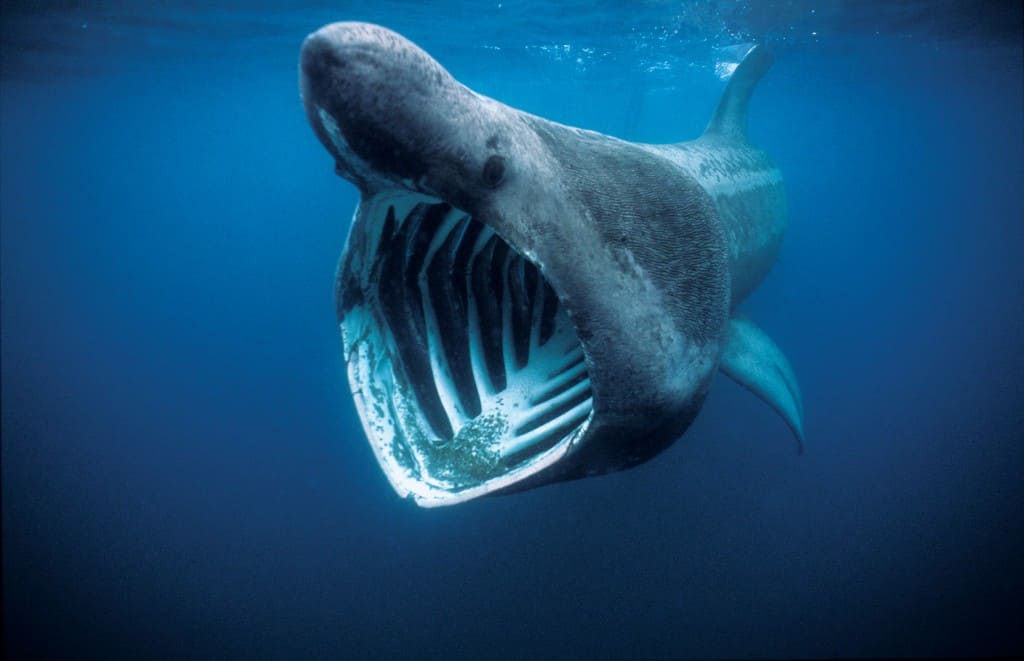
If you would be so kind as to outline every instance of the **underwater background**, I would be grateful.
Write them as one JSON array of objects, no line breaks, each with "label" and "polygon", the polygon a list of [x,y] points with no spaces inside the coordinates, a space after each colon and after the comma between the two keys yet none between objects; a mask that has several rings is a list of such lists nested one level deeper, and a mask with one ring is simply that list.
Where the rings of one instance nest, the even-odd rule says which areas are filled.
[{"label": "underwater background", "polygon": [[[553,2],[243,2],[182,0],[173,2],[4,2],[0,48],[0,221],[2,225],[2,369],[3,645],[6,657],[508,658],[1005,655],[1024,653],[1024,97],[1020,2]],[[797,371],[806,407],[806,453],[800,457],[787,426],[768,406],[721,375],[691,430],[664,454],[630,471],[427,511],[394,495],[366,442],[349,396],[332,300],[334,270],[357,199],[307,125],[297,91],[297,57],[304,35],[334,20],[367,20],[397,29],[478,92],[551,119],[642,142],[674,142],[699,136],[726,83],[729,45],[767,42],[777,59],[750,102],[750,138],[776,161],[786,181],[791,223],[778,264],[743,309],[777,341]]]}]

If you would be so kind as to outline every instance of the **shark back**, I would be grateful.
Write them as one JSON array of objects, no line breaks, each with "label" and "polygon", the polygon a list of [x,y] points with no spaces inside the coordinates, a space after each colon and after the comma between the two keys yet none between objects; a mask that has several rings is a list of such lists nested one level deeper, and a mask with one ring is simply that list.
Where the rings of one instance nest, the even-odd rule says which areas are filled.
[{"label": "shark back", "polygon": [[756,84],[772,63],[772,57],[764,47],[757,45],[748,51],[732,75],[715,113],[702,136],[695,140],[669,145],[656,145],[651,148],[698,181],[712,199],[719,214],[728,244],[731,276],[731,303],[734,308],[761,282],[775,261],[787,224],[787,208],[781,173],[764,152],[750,145],[746,130],[749,98]]}]

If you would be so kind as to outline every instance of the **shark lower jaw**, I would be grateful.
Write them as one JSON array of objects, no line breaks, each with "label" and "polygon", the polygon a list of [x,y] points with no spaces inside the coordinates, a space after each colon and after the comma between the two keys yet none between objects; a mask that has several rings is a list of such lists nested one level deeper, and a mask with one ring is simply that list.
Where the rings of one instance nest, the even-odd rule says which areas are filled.
[{"label": "shark lower jaw", "polygon": [[426,507],[455,504],[512,486],[557,463],[585,433],[592,418],[592,391],[584,350],[567,312],[537,266],[480,221],[439,199],[393,190],[361,201],[339,271],[339,310],[350,384],[364,429],[380,465],[398,494]]}]

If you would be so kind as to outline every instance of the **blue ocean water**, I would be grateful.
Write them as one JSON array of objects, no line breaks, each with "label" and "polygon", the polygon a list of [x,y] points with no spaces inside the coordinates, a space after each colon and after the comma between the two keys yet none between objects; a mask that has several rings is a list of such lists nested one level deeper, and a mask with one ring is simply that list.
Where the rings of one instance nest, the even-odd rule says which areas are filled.
[{"label": "blue ocean water", "polygon": [[[3,633],[5,657],[547,658],[1008,655],[1024,653],[1024,196],[1024,86],[1019,2],[490,2],[310,2],[284,11],[282,3],[178,0],[148,7],[136,2],[8,2],[3,5],[0,50],[0,221],[2,228]],[[666,453],[630,471],[427,511],[395,497],[367,446],[348,393],[332,299],[334,269],[357,198],[307,126],[297,92],[297,55],[306,33],[342,18],[379,22],[415,40],[471,88],[542,116],[638,141],[673,142],[698,136],[723,90],[722,53],[737,42],[764,41],[777,57],[751,102],[751,138],[774,158],[786,178],[791,224],[779,263],[744,308],[784,349],[800,378],[807,415],[803,457],[780,419],[761,402],[721,375],[694,426]]]}]

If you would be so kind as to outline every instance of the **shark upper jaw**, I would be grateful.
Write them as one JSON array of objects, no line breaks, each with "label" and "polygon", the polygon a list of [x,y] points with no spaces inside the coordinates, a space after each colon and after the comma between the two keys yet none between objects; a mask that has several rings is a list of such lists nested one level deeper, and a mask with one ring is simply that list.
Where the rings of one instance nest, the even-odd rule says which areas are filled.
[{"label": "shark upper jaw", "polygon": [[365,432],[382,468],[396,492],[426,507],[455,504],[511,487],[558,463],[583,440],[593,416],[593,399],[587,357],[571,318],[539,266],[503,239],[491,226],[441,199],[397,186],[362,197],[339,267],[337,283],[338,312],[350,385]]}]

